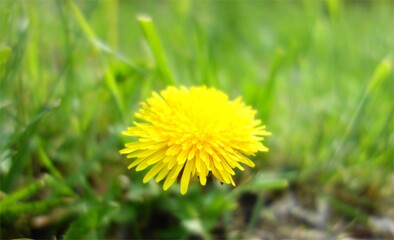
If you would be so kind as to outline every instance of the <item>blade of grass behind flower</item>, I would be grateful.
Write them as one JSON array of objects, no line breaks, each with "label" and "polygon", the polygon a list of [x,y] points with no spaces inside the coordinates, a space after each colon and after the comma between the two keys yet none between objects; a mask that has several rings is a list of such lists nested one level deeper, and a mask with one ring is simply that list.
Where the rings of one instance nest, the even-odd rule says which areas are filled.
[{"label": "blade of grass behind flower", "polygon": [[9,47],[2,46],[0,50],[0,74],[3,70],[3,68],[6,64],[8,60],[11,53],[11,48]]},{"label": "blade of grass behind flower", "polygon": [[[92,231],[97,228],[98,216],[97,211],[93,210],[89,203],[89,209],[83,209],[85,210],[78,219],[73,222],[65,233],[63,237],[66,240],[68,239],[72,239],[87,238],[86,234],[92,234]],[[97,236],[97,233],[93,234]]]},{"label": "blade of grass behind flower", "polygon": [[[39,71],[37,58],[38,54],[37,47],[37,37],[39,29],[37,26],[37,22],[35,1],[27,1],[29,18],[32,31],[30,31],[29,35],[29,40],[27,48],[27,64],[29,71],[29,77],[30,81],[36,83],[34,84],[46,85],[45,80],[46,82],[46,78],[39,78],[38,73],[39,75]],[[36,94],[41,98],[45,98],[46,94],[43,93],[43,91],[46,91],[46,88],[40,88],[40,94]],[[37,84],[36,82],[37,80],[41,81]]]},{"label": "blade of grass behind flower", "polygon": [[11,213],[17,215],[25,213],[33,214],[34,212],[35,214],[47,211],[54,206],[59,205],[64,201],[60,199],[48,199],[50,200],[36,201],[23,203],[19,203],[12,205],[8,206],[5,208],[0,207],[0,213]]},{"label": "blade of grass behind flower", "polygon": [[71,9],[73,13],[76,18],[77,22],[89,40],[93,41],[96,37],[93,31],[86,20],[82,14],[79,9],[72,0],[67,0],[67,3]]},{"label": "blade of grass behind flower", "polygon": [[9,31],[10,10],[6,8],[3,8],[1,12],[0,10],[0,42],[5,43],[8,36],[7,33],[11,31]]},{"label": "blade of grass behind flower", "polygon": [[152,18],[148,16],[142,15],[137,18],[137,19],[142,29],[146,39],[155,58],[156,64],[159,70],[164,82],[168,85],[175,85],[176,81],[167,61],[164,50],[157,32],[154,25]]},{"label": "blade of grass behind flower", "polygon": [[110,0],[112,1],[107,1],[105,2],[107,11],[108,27],[107,36],[107,40],[109,43],[112,49],[117,50],[118,40],[118,0]]},{"label": "blade of grass behind flower", "polygon": [[[12,51],[10,47],[3,46],[0,48],[0,94],[4,89],[4,85],[2,80],[6,70],[7,63],[11,54]],[[0,99],[2,98],[1,93],[0,95]]]},{"label": "blade of grass behind flower", "polygon": [[63,180],[65,179],[59,179],[49,174],[47,174],[46,181],[46,185],[50,188],[55,191],[57,195],[68,196],[70,196],[75,197],[79,195],[67,184],[67,182]]},{"label": "blade of grass behind flower", "polygon": [[235,189],[230,195],[239,195],[248,191],[257,192],[257,199],[254,205],[251,218],[250,219],[247,227],[247,231],[251,233],[254,231],[257,226],[257,222],[260,215],[261,209],[263,206],[264,199],[264,195],[263,191],[277,189],[282,189],[288,187],[288,181],[285,179],[280,179],[268,178],[264,179],[264,175],[263,177],[262,174],[257,174],[254,178],[251,183],[245,184]]},{"label": "blade of grass behind flower", "polygon": [[285,179],[279,178],[275,178],[268,176],[264,176],[264,174],[262,173],[257,173],[250,182],[241,185],[234,189],[231,194],[237,196],[241,194],[246,192],[253,191],[259,192],[264,190],[281,189],[286,188],[288,185],[288,181]]},{"label": "blade of grass behind flower", "polygon": [[194,21],[193,24],[197,31],[195,35],[196,47],[195,54],[196,52],[196,59],[198,64],[198,68],[197,72],[200,79],[196,81],[202,81],[202,83],[208,86],[217,87],[218,85],[216,68],[214,52],[212,50],[215,46],[214,47],[215,42],[211,42],[209,34],[203,26],[202,28],[200,23],[199,25],[198,22]]},{"label": "blade of grass behind flower", "polygon": [[392,65],[391,58],[387,57],[387,58],[383,59],[375,69],[373,74],[369,81],[369,82],[365,90],[361,96],[355,109],[350,119],[343,137],[338,147],[334,150],[332,155],[328,162],[329,167],[330,166],[334,165],[339,161],[335,161],[340,153],[345,143],[352,134],[353,130],[357,129],[358,124],[360,124],[366,104],[368,103],[369,99],[376,89],[384,80],[388,78],[392,70]]},{"label": "blade of grass behind flower", "polygon": [[1,184],[2,189],[6,192],[8,192],[12,190],[15,184],[16,180],[20,175],[30,152],[29,143],[40,125],[43,118],[49,113],[59,106],[57,103],[56,105],[45,107],[34,116],[30,121],[23,132],[19,134],[15,134],[6,144],[7,147],[15,143],[17,144],[17,153],[13,159],[12,164],[9,171],[5,177]]},{"label": "blade of grass behind flower", "polygon": [[[88,23],[79,9],[72,0],[66,0],[73,13],[79,25],[86,36],[90,42],[94,43],[95,49],[101,53],[102,53],[102,47],[97,47],[104,44],[99,45],[96,43],[100,43],[95,34],[93,30]],[[114,98],[117,106],[122,116],[124,115],[125,109],[120,93],[119,88],[116,82],[112,72],[109,67],[108,63],[105,60],[103,55],[102,57],[104,62],[105,68],[104,76],[106,84]]]},{"label": "blade of grass behind flower", "polygon": [[252,215],[250,219],[247,227],[247,231],[251,233],[254,231],[257,226],[257,222],[260,215],[261,209],[263,207],[264,197],[264,191],[269,190],[286,188],[288,185],[288,180],[286,179],[269,176],[262,172],[255,175],[251,181],[243,184],[244,185],[239,186],[231,192],[231,195],[237,196],[248,191],[257,192],[257,199],[253,208]]},{"label": "blade of grass behind flower", "polygon": [[[108,36],[109,40],[109,45],[97,38],[92,29],[76,5],[70,0],[66,0],[70,2],[69,6],[70,6],[72,11],[75,16],[80,27],[88,41],[91,43],[95,50],[102,54],[104,53],[109,55],[113,57],[117,60],[122,62],[126,64],[132,68],[137,72],[145,74],[144,70],[134,64],[130,61],[123,55],[117,51],[117,38]],[[111,20],[111,28],[117,29],[117,19],[113,16],[117,11],[117,2],[115,5],[114,1],[109,1],[108,4],[111,3],[111,7],[107,9],[111,12],[110,16]],[[68,21],[63,21],[66,26]],[[62,10],[62,4],[59,4],[59,6]]]},{"label": "blade of grass behind flower", "polygon": [[0,209],[0,213],[11,213],[17,215],[25,213],[29,213],[30,214],[35,213],[35,214],[47,211],[52,208],[53,208],[53,206],[59,205],[64,201],[60,199],[48,199],[50,200],[38,201],[31,202],[25,203],[18,203],[14,205],[9,206],[5,209]]},{"label": "blade of grass behind flower", "polygon": [[100,144],[100,148],[90,154],[93,154],[83,161],[77,170],[68,175],[65,180],[68,186],[78,186],[82,188],[85,192],[87,198],[95,199],[98,197],[95,191],[93,186],[88,182],[86,177],[90,174],[92,170],[97,168],[100,163],[99,161],[102,160],[102,155],[110,149],[113,149],[116,144],[117,144],[119,140],[118,136],[115,134],[109,137],[106,141]]},{"label": "blade of grass behind flower", "polygon": [[41,143],[39,143],[38,149],[38,153],[41,161],[44,167],[45,166],[53,176],[60,180],[63,180],[63,176],[61,174],[56,168],[53,164],[44,150]]},{"label": "blade of grass behind flower", "polygon": [[1,68],[2,68],[0,77],[1,91],[8,92],[8,87],[14,86],[8,82],[14,80],[14,77],[18,72],[23,61],[23,56],[25,53],[25,48],[28,38],[28,29],[29,23],[27,19],[24,18],[20,20],[19,27],[18,35],[16,43],[10,46],[10,51],[7,50],[8,47],[5,47],[3,54],[6,56],[7,60]]},{"label": "blade of grass behind flower", "polygon": [[275,88],[277,79],[277,75],[278,71],[279,70],[284,58],[284,54],[282,50],[278,49],[275,53],[273,61],[267,78],[267,82],[264,85],[262,90],[258,89],[257,91],[258,91],[256,98],[256,104],[260,110],[259,114],[261,118],[264,122],[268,122],[270,114],[273,103],[273,100],[275,96]]},{"label": "blade of grass behind flower", "polygon": [[336,19],[337,19],[341,9],[341,1],[339,0],[326,0],[326,2],[329,13],[331,20],[332,21],[336,21]]},{"label": "blade of grass behind flower", "polygon": [[368,216],[358,209],[353,206],[346,203],[341,200],[338,199],[333,197],[328,197],[328,199],[332,206],[343,214],[354,219],[355,220],[359,222],[364,222],[364,223],[368,220]]},{"label": "blade of grass behind flower", "polygon": [[112,214],[119,210],[120,206],[116,203],[112,202],[86,202],[81,205],[76,207],[80,209],[76,209],[80,214],[78,218],[72,223],[65,233],[63,237],[65,240],[70,239],[105,239],[105,229],[101,228],[107,221],[111,221],[116,215]]},{"label": "blade of grass behind flower", "polygon": [[17,201],[18,201],[24,198],[27,198],[33,195],[41,189],[46,185],[46,176],[44,176],[44,177],[31,184],[26,186],[19,190],[7,196],[1,200],[0,205],[0,213],[4,212],[7,208],[14,204],[15,205]]}]

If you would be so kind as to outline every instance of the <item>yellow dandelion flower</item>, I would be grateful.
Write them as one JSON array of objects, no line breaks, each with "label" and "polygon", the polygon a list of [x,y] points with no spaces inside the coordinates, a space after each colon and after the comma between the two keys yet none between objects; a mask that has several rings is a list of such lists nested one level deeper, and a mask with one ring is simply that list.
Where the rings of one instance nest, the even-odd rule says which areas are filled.
[{"label": "yellow dandelion flower", "polygon": [[134,117],[140,120],[123,132],[124,135],[137,137],[138,141],[125,144],[125,148],[120,151],[121,154],[127,154],[127,158],[136,159],[127,167],[130,169],[136,166],[136,172],[151,167],[143,179],[144,184],[156,176],[156,183],[164,179],[163,189],[167,190],[180,176],[180,187],[182,195],[187,193],[190,178],[197,175],[202,186],[207,183],[207,177],[210,172],[223,183],[235,185],[232,177],[235,173],[234,168],[244,170],[241,163],[254,168],[255,164],[245,156],[253,155],[258,151],[269,151],[261,142],[263,136],[270,135],[260,121],[255,119],[256,111],[242,102],[240,97],[231,101],[226,94],[213,88],[201,87],[181,88],[169,87],[159,93],[153,92],[151,97],[145,102],[141,103],[141,107]]}]

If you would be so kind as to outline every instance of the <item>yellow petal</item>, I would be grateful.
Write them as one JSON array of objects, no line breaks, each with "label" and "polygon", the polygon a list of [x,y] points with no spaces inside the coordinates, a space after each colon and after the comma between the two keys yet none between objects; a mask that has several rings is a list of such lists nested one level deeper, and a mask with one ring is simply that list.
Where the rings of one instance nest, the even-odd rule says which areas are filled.
[{"label": "yellow petal", "polygon": [[172,157],[172,158],[168,163],[167,167],[168,169],[172,169],[177,163],[177,158],[176,157]]},{"label": "yellow petal", "polygon": [[184,165],[179,165],[179,164],[175,167],[174,167],[168,175],[169,178],[172,178],[177,179],[178,176],[180,171],[184,168]]},{"label": "yellow petal", "polygon": [[137,149],[128,148],[126,148],[119,151],[120,154],[127,154],[132,152],[136,150]]},{"label": "yellow petal", "polygon": [[133,157],[144,158],[150,156],[154,154],[159,150],[155,149],[152,149],[154,150],[142,150],[134,152],[128,155],[127,154],[127,158],[135,158]]},{"label": "yellow petal", "polygon": [[226,161],[223,161],[221,162],[224,169],[226,171],[232,175],[235,175],[235,173],[231,167],[230,167]]},{"label": "yellow petal", "polygon": [[174,156],[181,151],[182,147],[181,149],[181,145],[173,144],[173,145],[169,147],[166,153],[166,154],[170,156]]},{"label": "yellow petal", "polygon": [[181,180],[181,194],[183,195],[187,193],[190,177],[192,169],[194,166],[194,159],[187,161],[187,162],[184,169]]},{"label": "yellow petal", "polygon": [[212,159],[212,161],[217,169],[220,171],[224,170],[223,169],[223,168],[220,162],[216,159]]},{"label": "yellow petal", "polygon": [[221,174],[217,170],[213,165],[211,169],[212,170],[212,174],[218,179],[222,182],[226,182],[225,181]]},{"label": "yellow petal", "polygon": [[188,158],[186,159],[191,160],[195,155],[196,148],[194,145],[190,151],[189,150]]},{"label": "yellow petal", "polygon": [[153,155],[147,158],[146,159],[147,163],[150,165],[155,163],[159,161],[164,159],[167,156],[165,155],[166,149],[162,149],[160,150]]},{"label": "yellow petal", "polygon": [[254,162],[253,162],[249,159],[245,157],[241,154],[237,154],[236,156],[239,162],[241,162],[251,167],[254,167],[255,166]]},{"label": "yellow petal", "polygon": [[163,190],[165,190],[166,191],[169,187],[173,185],[177,178],[177,177],[183,166],[181,165],[177,165],[177,167],[172,169],[170,173],[168,175],[165,182],[164,182],[163,186]]},{"label": "yellow petal", "polygon": [[168,167],[163,167],[160,172],[156,178],[156,182],[160,182],[161,180],[165,178],[170,170],[171,169],[166,168]]},{"label": "yellow petal", "polygon": [[201,171],[199,173],[199,178],[201,185],[205,186],[206,185],[208,172],[206,166],[207,165],[202,164],[201,167]]},{"label": "yellow petal", "polygon": [[128,169],[130,169],[134,167],[135,166],[136,166],[142,162],[145,158],[139,158],[135,160],[133,160],[135,161],[131,163],[128,167]]},{"label": "yellow petal", "polygon": [[153,166],[145,176],[143,179],[143,183],[146,183],[159,173],[159,171],[166,165],[163,163],[158,163],[154,166]]},{"label": "yellow petal", "polygon": [[177,157],[177,160],[178,164],[182,164],[187,160],[188,152],[186,151],[181,151]]}]

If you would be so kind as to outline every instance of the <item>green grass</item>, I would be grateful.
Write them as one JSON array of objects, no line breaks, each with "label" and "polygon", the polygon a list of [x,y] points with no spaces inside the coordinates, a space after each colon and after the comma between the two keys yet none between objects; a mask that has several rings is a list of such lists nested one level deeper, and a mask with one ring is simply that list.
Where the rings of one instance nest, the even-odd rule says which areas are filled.
[{"label": "green grass", "polygon": [[[39,237],[90,238],[186,238],[197,236],[207,239],[214,238],[217,227],[224,229],[222,236],[229,237],[241,196],[252,194],[258,197],[251,219],[243,231],[255,232],[267,193],[279,190],[285,192],[288,185],[311,189],[315,196],[325,196],[334,210],[350,222],[365,223],[368,209],[378,215],[385,211],[381,205],[394,197],[389,180],[393,177],[394,141],[393,75],[394,5],[392,1],[307,1],[42,1],[2,0],[0,4],[0,189],[1,238]],[[117,152],[129,140],[119,133],[133,122],[133,113],[153,90],[159,91],[168,85],[208,85],[225,91],[232,98],[240,96],[258,111],[258,115],[273,134],[265,140],[271,152],[255,156],[256,168],[238,174],[238,187],[234,189],[214,183],[205,188],[193,183],[187,196],[180,196],[177,185],[165,193],[156,183],[142,184],[143,173],[127,170],[128,161]],[[37,217],[51,220],[47,225],[37,227]],[[154,219],[165,219],[161,225]]]}]

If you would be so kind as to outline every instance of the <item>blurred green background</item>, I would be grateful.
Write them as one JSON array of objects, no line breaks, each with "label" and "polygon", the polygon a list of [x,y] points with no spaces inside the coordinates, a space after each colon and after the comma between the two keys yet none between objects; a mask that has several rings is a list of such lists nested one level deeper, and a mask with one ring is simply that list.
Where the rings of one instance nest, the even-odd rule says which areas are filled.
[{"label": "blurred green background", "polygon": [[[0,0],[0,190],[1,238],[92,239],[136,239],[141,238],[200,239],[296,238],[300,239],[353,237],[364,238],[384,238],[394,236],[394,150],[393,68],[394,28],[394,2],[381,0],[347,1],[334,0],[186,1],[56,1]],[[117,153],[129,139],[121,136],[121,131],[131,124],[139,103],[149,97],[152,91],[160,91],[168,85],[186,86],[203,85],[217,88],[225,92],[233,99],[240,96],[258,112],[258,116],[273,134],[264,141],[271,151],[254,157],[256,167],[237,174],[237,187],[233,188],[214,181],[203,188],[195,181],[186,196],[180,196],[178,185],[165,192],[155,183],[141,184],[144,173],[126,170],[130,160]]]}]

